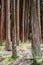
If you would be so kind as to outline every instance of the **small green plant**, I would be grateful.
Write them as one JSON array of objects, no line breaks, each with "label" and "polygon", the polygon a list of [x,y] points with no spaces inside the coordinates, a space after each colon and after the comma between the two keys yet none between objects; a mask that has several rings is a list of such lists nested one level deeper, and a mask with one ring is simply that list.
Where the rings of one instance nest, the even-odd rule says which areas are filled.
[{"label": "small green plant", "polygon": [[9,57],[7,58],[9,62],[12,60],[16,60],[16,59],[20,57],[18,56],[16,56],[16,58]]},{"label": "small green plant", "polygon": [[8,61],[11,61],[12,59],[12,57],[8,57]]}]

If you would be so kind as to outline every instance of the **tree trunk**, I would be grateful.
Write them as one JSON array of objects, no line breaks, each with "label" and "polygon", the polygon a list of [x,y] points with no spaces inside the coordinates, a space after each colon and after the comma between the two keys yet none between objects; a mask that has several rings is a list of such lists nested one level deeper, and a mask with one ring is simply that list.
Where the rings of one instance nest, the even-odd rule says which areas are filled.
[{"label": "tree trunk", "polygon": [[42,21],[41,26],[42,24],[42,40],[43,38],[43,10],[41,13]]},{"label": "tree trunk", "polygon": [[3,40],[5,40],[6,31],[4,30],[6,30],[6,26],[4,25],[6,25],[6,21],[4,20],[6,20],[5,13],[5,0],[4,1],[4,17],[3,28]]},{"label": "tree trunk", "polygon": [[17,45],[19,45],[19,0],[17,0],[17,10],[16,8],[17,14],[16,15],[17,19],[15,20],[17,20],[16,25],[17,23],[16,28],[16,35]]},{"label": "tree trunk", "polygon": [[0,23],[1,21],[0,25],[1,23],[0,31],[1,35],[0,33],[1,38],[0,41],[0,45],[2,45],[3,37],[3,29],[4,17],[4,0],[1,0],[1,19]]},{"label": "tree trunk", "polygon": [[23,0],[23,7],[22,18],[22,41],[24,44],[24,26],[25,14],[25,0]]},{"label": "tree trunk", "polygon": [[19,0],[20,2],[19,6],[20,4],[19,8],[20,6],[19,11],[20,16],[19,14],[20,17],[20,21],[19,19],[20,23],[19,21],[20,26],[19,30],[20,28],[20,32],[19,36],[21,41],[22,41],[22,14],[23,4],[23,0]]},{"label": "tree trunk", "polygon": [[[40,28],[41,24],[40,26],[40,20],[38,21],[37,13],[36,4],[36,0],[33,0],[31,4],[31,9],[32,21],[31,20],[32,26],[32,32],[33,38],[32,43],[33,55],[34,57],[38,57],[36,56],[40,57],[40,53],[41,49],[40,46],[41,42],[41,38],[39,37],[41,37],[40,32],[41,32]],[[39,4],[39,3],[38,2],[38,4]],[[40,11],[40,10],[39,9],[39,11]],[[39,16],[40,16],[40,15],[39,14]]]},{"label": "tree trunk", "polygon": [[16,57],[17,54],[16,49],[16,0],[12,0],[12,57]]},{"label": "tree trunk", "polygon": [[[38,25],[39,27],[39,32],[40,30],[39,34],[39,37],[41,41],[41,27],[40,16],[40,0],[36,0],[36,4],[37,10],[37,19],[39,23]],[[41,43],[42,42],[40,42],[40,43]]]},{"label": "tree trunk", "polygon": [[[0,42],[1,40],[1,0],[0,1]],[[1,41],[0,44],[1,46]]]},{"label": "tree trunk", "polygon": [[29,0],[26,0],[26,5],[25,9],[26,7],[25,12],[25,24],[24,22],[25,26],[25,41],[29,40],[28,39],[29,33],[29,8],[30,10],[29,6],[29,2],[30,4]]},{"label": "tree trunk", "polygon": [[10,47],[11,40],[10,37],[10,0],[6,0],[6,50],[11,50]]}]

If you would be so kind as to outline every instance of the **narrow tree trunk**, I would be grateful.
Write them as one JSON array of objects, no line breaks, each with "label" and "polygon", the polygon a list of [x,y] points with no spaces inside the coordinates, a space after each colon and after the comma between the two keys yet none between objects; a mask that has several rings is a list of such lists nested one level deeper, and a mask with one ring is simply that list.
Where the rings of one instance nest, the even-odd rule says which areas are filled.
[{"label": "narrow tree trunk", "polygon": [[[0,2],[0,42],[1,40],[1,0]],[[1,42],[0,44],[1,46]]]},{"label": "narrow tree trunk", "polygon": [[20,23],[19,21],[20,26],[19,30],[20,28],[20,37],[19,35],[21,42],[22,40],[22,14],[23,4],[23,0],[19,0],[20,2],[19,6],[20,4],[19,8],[20,6],[19,10],[20,16],[20,21],[19,19]]},{"label": "narrow tree trunk", "polygon": [[29,31],[29,0],[26,0],[26,5],[25,9],[26,7],[25,13],[26,11],[25,16],[25,41],[29,40],[28,39]]},{"label": "narrow tree trunk", "polygon": [[10,37],[10,0],[6,0],[6,50],[11,50],[10,47],[11,40]]},{"label": "narrow tree trunk", "polygon": [[27,41],[27,27],[28,29],[27,24],[28,20],[27,22],[28,18],[27,20],[28,16],[27,18],[28,13],[27,15],[28,11],[27,13],[28,9],[27,11],[28,5],[28,0],[26,0],[25,11],[25,17],[24,28],[24,33],[25,41]]},{"label": "narrow tree trunk", "polygon": [[16,57],[17,53],[16,52],[16,0],[12,0],[12,57]]},{"label": "narrow tree trunk", "polygon": [[3,33],[3,39],[6,40],[6,4],[5,0],[4,1],[4,22]]},{"label": "narrow tree trunk", "polygon": [[[41,32],[40,27],[41,25],[40,25],[40,21],[38,21],[38,17],[37,17],[36,0],[33,0],[32,3],[31,7],[32,7],[31,14],[32,14],[32,20],[31,23],[32,23],[32,35],[33,35],[32,47],[34,52],[33,55],[35,57],[37,56],[40,57],[40,51],[41,51],[40,44],[41,44],[41,38],[40,37],[41,37],[40,32]],[[38,3],[38,4],[40,4]],[[40,11],[40,10],[39,11]],[[40,16],[40,15],[39,15]],[[40,37],[39,36],[40,36]]]},{"label": "narrow tree trunk", "polygon": [[[41,27],[40,16],[40,0],[36,0],[36,4],[37,10],[37,19],[39,23],[38,25],[39,27],[39,32],[40,30],[39,34],[39,37],[41,41]],[[40,43],[41,43],[42,42],[40,42]]]},{"label": "narrow tree trunk", "polygon": [[43,38],[43,10],[41,13],[42,21],[42,25],[41,23],[42,27],[42,40]]},{"label": "narrow tree trunk", "polygon": [[4,17],[4,0],[1,0],[1,23],[0,34],[1,32],[0,36],[1,35],[0,43],[2,46],[3,36],[3,29]]},{"label": "narrow tree trunk", "polygon": [[17,11],[16,9],[17,13],[17,16],[16,14],[17,19],[15,20],[17,20],[16,25],[17,23],[16,28],[16,35],[17,45],[19,45],[19,0],[17,0]]},{"label": "narrow tree trunk", "polygon": [[4,9],[3,13],[4,11],[4,16],[3,27],[3,33],[2,31],[3,35],[3,42],[5,39],[5,18],[6,20],[5,15],[5,0],[4,1]]},{"label": "narrow tree trunk", "polygon": [[22,20],[22,41],[24,44],[24,24],[25,12],[25,0],[23,0],[23,9]]}]

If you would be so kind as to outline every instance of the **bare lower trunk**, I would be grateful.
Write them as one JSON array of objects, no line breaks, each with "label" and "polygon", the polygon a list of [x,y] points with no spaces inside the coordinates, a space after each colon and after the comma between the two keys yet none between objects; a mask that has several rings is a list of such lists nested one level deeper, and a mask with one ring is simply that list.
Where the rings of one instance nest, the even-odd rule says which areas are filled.
[{"label": "bare lower trunk", "polygon": [[0,28],[0,34],[1,32],[0,36],[1,38],[0,39],[0,43],[2,46],[3,36],[3,29],[4,17],[4,0],[1,0],[1,18],[0,25],[1,23]]},{"label": "bare lower trunk", "polygon": [[[33,0],[32,3],[31,8],[32,6],[31,11],[32,19],[31,24],[32,22],[32,29],[33,41],[32,42],[33,54],[34,57],[39,56],[40,58],[40,53],[41,49],[40,46],[41,42],[41,38],[39,37],[41,37],[40,32],[41,32],[40,28],[41,24],[40,26],[40,21],[38,21],[37,13],[36,4],[36,0]],[[39,4],[39,3],[38,2],[38,4]],[[39,14],[39,16],[40,16],[40,15]]]},{"label": "bare lower trunk", "polygon": [[29,2],[30,1],[26,0],[26,5],[25,9],[26,7],[25,12],[25,24],[24,22],[25,26],[25,41],[29,40],[28,39],[29,31]]},{"label": "bare lower trunk", "polygon": [[17,54],[16,49],[16,0],[12,0],[12,57],[14,57],[15,58]]},{"label": "bare lower trunk", "polygon": [[41,34],[43,40],[43,11],[41,11],[42,22],[41,26],[42,24],[42,36]]},{"label": "bare lower trunk", "polygon": [[[39,37],[41,41],[41,27],[40,16],[40,0],[36,0],[36,4],[37,10],[37,19],[39,23],[38,25],[39,27],[39,32],[40,30],[39,34]],[[42,42],[40,42],[40,43],[41,43]]]},{"label": "bare lower trunk", "polygon": [[19,45],[19,0],[17,0],[17,16],[16,14],[17,19],[15,20],[17,20],[16,25],[17,23],[16,28],[16,35],[17,45]]},{"label": "bare lower trunk", "polygon": [[22,20],[22,41],[24,44],[24,23],[25,11],[25,0],[23,0],[23,9]]},{"label": "bare lower trunk", "polygon": [[6,0],[6,50],[10,50],[10,45],[11,41],[10,36],[10,0]]}]

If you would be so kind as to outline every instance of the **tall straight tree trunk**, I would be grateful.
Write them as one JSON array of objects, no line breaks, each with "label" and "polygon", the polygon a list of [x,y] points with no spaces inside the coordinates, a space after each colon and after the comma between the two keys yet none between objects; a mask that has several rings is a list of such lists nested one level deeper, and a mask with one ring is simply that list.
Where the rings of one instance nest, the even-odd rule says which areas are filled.
[{"label": "tall straight tree trunk", "polygon": [[25,13],[26,11],[25,16],[25,41],[29,40],[28,39],[29,33],[29,8],[30,10],[29,6],[29,2],[30,4],[29,0],[26,0],[26,5],[25,9],[26,7]]},{"label": "tall straight tree trunk", "polygon": [[21,32],[22,36],[22,41],[24,44],[24,26],[25,14],[25,0],[23,0],[23,7],[22,18],[22,34]]},{"label": "tall straight tree trunk", "polygon": [[5,40],[6,30],[5,32],[6,29],[5,24],[6,26],[6,22],[5,19],[6,21],[5,10],[5,0],[4,1],[4,18],[3,29],[3,40]]},{"label": "tall straight tree trunk", "polygon": [[5,0],[4,1],[4,21],[3,32],[3,40],[6,40],[6,4]]},{"label": "tall straight tree trunk", "polygon": [[38,25],[39,27],[39,32],[40,30],[39,34],[40,41],[41,39],[41,27],[40,16],[40,0],[36,0],[36,4],[37,10],[37,19],[39,23]]},{"label": "tall straight tree trunk", "polygon": [[0,41],[0,45],[2,45],[3,37],[3,29],[4,17],[4,0],[1,0],[1,18],[0,25],[1,23],[0,31],[1,35],[0,33],[1,38]]},{"label": "tall straight tree trunk", "polygon": [[[0,1],[0,42],[1,40],[1,0]],[[1,42],[0,44],[1,46]]]},{"label": "tall straight tree trunk", "polygon": [[6,50],[10,50],[10,41],[11,43],[10,34],[10,0],[6,0]]},{"label": "tall straight tree trunk", "polygon": [[17,23],[16,28],[16,35],[17,45],[19,45],[19,0],[17,0],[17,10],[16,8],[17,14],[16,15],[17,19],[15,20],[17,20],[16,25]]},{"label": "tall straight tree trunk", "polygon": [[[37,13],[36,4],[36,0],[33,0],[31,6],[32,8],[31,9],[32,21],[31,20],[32,26],[32,33],[33,37],[32,46],[33,52],[34,50],[33,56],[35,57],[39,56],[37,57],[40,57],[40,53],[41,49],[40,46],[41,42],[41,38],[39,37],[41,37],[40,32],[41,32],[40,28],[41,24],[40,26],[40,21],[38,21]],[[38,4],[39,4],[39,3],[38,2]],[[39,11],[40,11],[40,10],[39,9]],[[40,16],[40,15],[39,14],[39,16]]]},{"label": "tall straight tree trunk", "polygon": [[42,23],[42,40],[43,38],[43,11],[41,11]]},{"label": "tall straight tree trunk", "polygon": [[23,0],[19,0],[20,2],[19,6],[20,4],[19,8],[20,18],[19,22],[20,20],[19,25],[20,23],[20,29],[19,27],[20,31],[20,37],[19,35],[21,42],[22,40],[22,14],[23,4]]},{"label": "tall straight tree trunk", "polygon": [[16,0],[12,0],[12,57],[16,57],[17,53],[16,52]]},{"label": "tall straight tree trunk", "polygon": [[27,30],[28,26],[27,28],[27,21],[28,23],[27,19],[28,21],[27,17],[28,19],[27,14],[28,16],[27,12],[28,4],[28,0],[26,0],[25,11],[25,17],[24,28],[24,33],[25,41],[27,41]]}]

